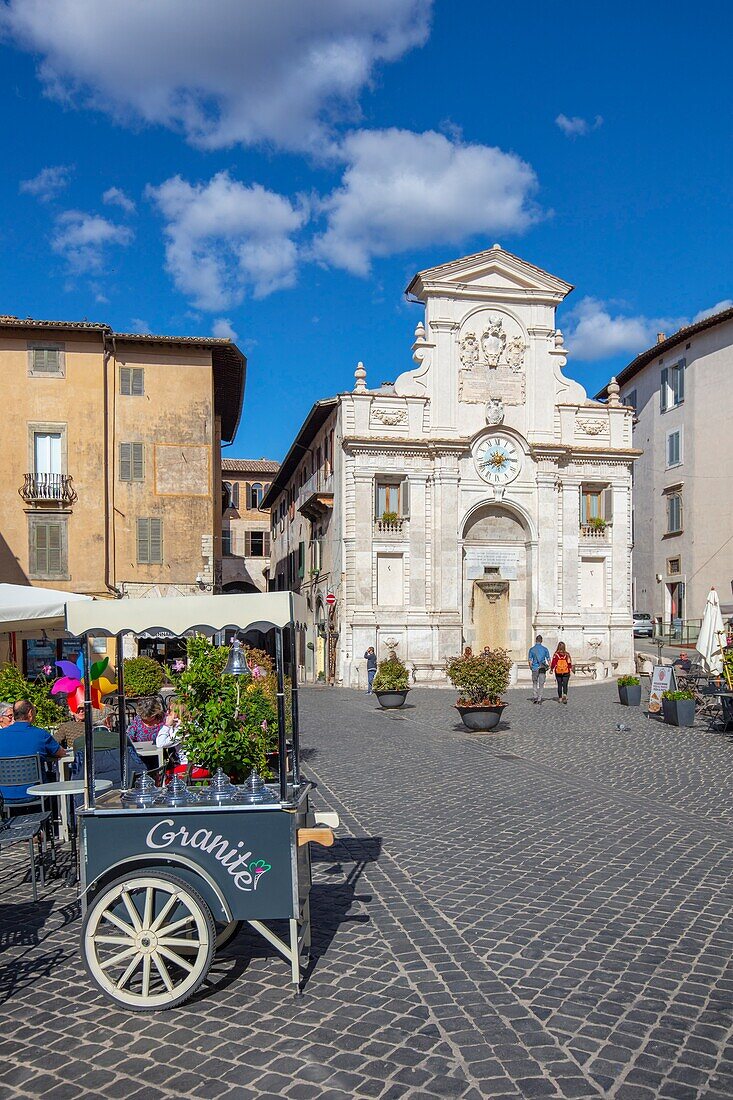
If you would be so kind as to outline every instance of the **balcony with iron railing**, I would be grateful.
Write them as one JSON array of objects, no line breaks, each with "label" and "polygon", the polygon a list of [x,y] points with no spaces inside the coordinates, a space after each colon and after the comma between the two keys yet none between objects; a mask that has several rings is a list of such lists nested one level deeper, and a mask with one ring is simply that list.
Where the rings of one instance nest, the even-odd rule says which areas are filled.
[{"label": "balcony with iron railing", "polygon": [[77,501],[77,495],[73,486],[73,480],[70,475],[54,473],[26,473],[24,477],[24,482],[18,492],[25,503],[36,505],[49,505],[53,504],[65,507],[70,507]]}]

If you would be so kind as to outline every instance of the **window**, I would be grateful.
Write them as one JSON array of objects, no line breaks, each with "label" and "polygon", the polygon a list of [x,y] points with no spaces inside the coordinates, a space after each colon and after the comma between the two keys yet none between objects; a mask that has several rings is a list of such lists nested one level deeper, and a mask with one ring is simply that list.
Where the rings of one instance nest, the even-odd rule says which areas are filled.
[{"label": "window", "polygon": [[144,480],[144,444],[139,442],[131,443],[119,443],[119,480],[126,482],[140,482]]},{"label": "window", "polygon": [[232,556],[232,541],[231,537],[232,533],[230,529],[222,529],[222,556]]},{"label": "window", "polygon": [[622,402],[623,404],[632,408],[636,418],[637,412],[637,391],[635,388],[623,397]]},{"label": "window", "polygon": [[682,497],[680,493],[672,493],[667,498],[667,534],[677,534],[682,532]]},{"label": "window", "polygon": [[65,519],[55,519],[51,521],[41,518],[29,517],[29,555],[30,575],[39,578],[60,578],[67,576],[67,525]]},{"label": "window", "polygon": [[681,573],[681,559],[678,557],[668,559],[667,564],[667,571],[669,575],[677,575]]},{"label": "window", "polygon": [[162,545],[163,532],[162,527],[162,520],[157,518],[138,518],[137,523],[137,564],[157,564],[163,562]]},{"label": "window", "polygon": [[681,431],[680,429],[667,433],[666,461],[667,469],[682,464]]},{"label": "window", "polygon": [[62,470],[61,446],[62,442],[62,432],[34,431],[33,436],[34,474],[61,474]]},{"label": "window", "polygon": [[264,495],[263,485],[257,482],[247,486],[247,507],[251,510],[256,510],[260,508]]},{"label": "window", "polygon": [[259,531],[248,531],[244,532],[244,552],[246,557],[269,557],[270,549],[270,535],[268,531],[261,530]]},{"label": "window", "polygon": [[682,359],[677,363],[671,366],[662,368],[660,378],[660,411],[664,412],[683,403],[685,395],[685,373],[686,361]]},{"label": "window", "polygon": [[612,491],[609,487],[595,486],[581,486],[580,515],[580,521],[582,525],[589,525],[595,520],[602,520],[606,523],[612,522],[613,516],[613,504]]},{"label": "window", "polygon": [[30,344],[28,348],[28,372],[30,376],[45,376],[54,375],[63,377],[65,373],[65,359],[63,345],[59,344]]},{"label": "window", "polygon": [[119,375],[120,381],[120,394],[128,396],[144,396],[144,368],[134,368],[121,366]]},{"label": "window", "polygon": [[299,578],[303,578],[305,573],[305,541],[300,541],[298,545],[298,553],[297,574]]},{"label": "window", "polygon": [[409,514],[409,484],[407,480],[387,479],[377,478],[375,485],[375,519],[380,520],[385,513],[394,513],[401,518],[407,518]]}]

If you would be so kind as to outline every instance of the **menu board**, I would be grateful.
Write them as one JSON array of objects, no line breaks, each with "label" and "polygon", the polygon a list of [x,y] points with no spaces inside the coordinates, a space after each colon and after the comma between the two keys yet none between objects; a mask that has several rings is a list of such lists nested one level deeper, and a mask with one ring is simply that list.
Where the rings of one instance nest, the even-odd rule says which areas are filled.
[{"label": "menu board", "polygon": [[662,708],[662,692],[675,690],[676,686],[674,670],[671,666],[654,665],[652,670],[651,685],[648,710],[649,714],[656,714],[661,712]]}]

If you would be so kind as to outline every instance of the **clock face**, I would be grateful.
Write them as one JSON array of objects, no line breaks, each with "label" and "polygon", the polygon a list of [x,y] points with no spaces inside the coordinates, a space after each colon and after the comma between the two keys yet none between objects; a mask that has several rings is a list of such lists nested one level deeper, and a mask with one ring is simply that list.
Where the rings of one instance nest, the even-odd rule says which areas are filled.
[{"label": "clock face", "polygon": [[512,440],[500,435],[492,435],[480,442],[475,453],[475,462],[480,475],[492,485],[504,485],[515,479],[520,470],[520,458],[518,448]]}]

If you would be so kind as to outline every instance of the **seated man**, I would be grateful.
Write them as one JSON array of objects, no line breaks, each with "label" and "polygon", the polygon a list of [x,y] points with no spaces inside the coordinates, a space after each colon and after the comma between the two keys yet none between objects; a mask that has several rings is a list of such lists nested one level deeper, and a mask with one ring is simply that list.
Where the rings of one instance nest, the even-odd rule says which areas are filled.
[{"label": "seated man", "polygon": [[[36,714],[36,708],[28,700],[18,700],[13,707],[13,722],[0,732],[0,758],[38,755],[42,761],[51,761],[64,756],[65,751],[52,736],[49,732],[33,724]],[[9,806],[28,799],[27,788],[16,786],[1,786],[0,792]]]}]

